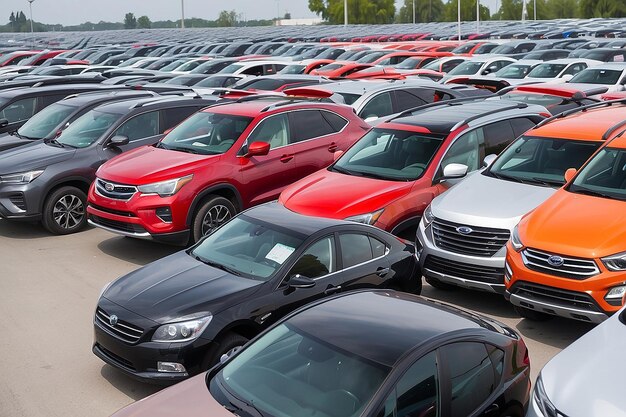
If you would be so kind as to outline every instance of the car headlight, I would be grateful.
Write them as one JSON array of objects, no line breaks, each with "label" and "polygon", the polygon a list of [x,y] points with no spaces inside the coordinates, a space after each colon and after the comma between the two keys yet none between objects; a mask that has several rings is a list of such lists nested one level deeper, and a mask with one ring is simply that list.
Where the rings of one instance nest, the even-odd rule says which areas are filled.
[{"label": "car headlight", "polygon": [[541,374],[537,378],[533,395],[534,400],[539,408],[542,414],[546,417],[560,417],[561,415],[545,393],[545,389],[543,385]]},{"label": "car headlight", "polygon": [[365,214],[349,217],[345,219],[345,220],[372,225],[377,221],[382,214],[384,210],[385,209],[381,209],[370,213]]},{"label": "car headlight", "polygon": [[422,216],[422,220],[424,224],[425,227],[429,226],[433,221],[434,220],[434,216],[432,212],[431,206],[429,205],[424,211]]},{"label": "car headlight", "polygon": [[626,252],[622,252],[611,256],[605,257],[601,259],[605,266],[611,271],[626,271]]},{"label": "car headlight", "polygon": [[519,235],[518,226],[515,226],[511,234],[510,240],[513,247],[518,253],[524,246],[521,240]]},{"label": "car headlight", "polygon": [[189,175],[184,177],[179,178],[155,183],[138,186],[137,188],[141,193],[148,194],[157,194],[162,197],[171,196],[175,194],[186,184],[192,180],[193,175]]},{"label": "car headlight", "polygon": [[194,340],[199,337],[206,328],[212,319],[212,315],[207,313],[202,313],[202,316],[193,319],[181,318],[181,321],[160,326],[155,332],[152,338],[152,342],[182,342]]},{"label": "car headlight", "polygon": [[0,183],[15,184],[27,184],[31,182],[39,176],[45,171],[42,170],[35,170],[37,171],[32,171],[20,173],[10,174],[0,176]]}]

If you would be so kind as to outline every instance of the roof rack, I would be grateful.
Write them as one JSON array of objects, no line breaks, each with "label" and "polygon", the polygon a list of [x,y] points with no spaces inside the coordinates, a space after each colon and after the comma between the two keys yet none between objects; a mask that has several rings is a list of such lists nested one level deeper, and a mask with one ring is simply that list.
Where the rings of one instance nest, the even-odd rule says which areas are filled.
[{"label": "roof rack", "polygon": [[[112,96],[120,94],[125,93],[131,96],[136,95],[138,96],[141,95],[159,96],[160,95],[152,91],[146,90],[132,90],[121,88],[117,89],[104,89],[100,90],[88,91],[80,93],[75,93],[67,96],[62,99],[65,100],[72,99],[78,97],[83,97],[93,95],[100,95],[107,94],[108,96]],[[129,94],[133,92],[135,94]]]},{"label": "roof rack", "polygon": [[416,112],[426,109],[446,105],[451,105],[449,106],[459,105],[465,102],[476,101],[483,101],[483,97],[477,96],[473,96],[471,97],[464,97],[448,100],[438,101],[422,105],[412,108],[405,110],[389,119],[387,120],[389,121],[404,117],[409,116]]},{"label": "roof rack", "polygon": [[[601,140],[606,141],[611,134],[612,134],[620,128],[624,126],[626,126],[626,120],[621,120],[623,121],[620,121],[610,128],[602,135]],[[623,134],[624,132],[623,130],[619,135]]]},{"label": "roof rack", "polygon": [[607,106],[611,106],[614,104],[626,104],[626,98],[621,99],[598,102],[568,110],[557,114],[549,118],[545,119],[536,125],[536,127],[542,126],[552,121],[569,116],[578,112],[582,112],[599,107]]},{"label": "roof rack", "polygon": [[134,109],[156,104],[165,101],[174,101],[178,99],[185,98],[191,98],[187,96],[173,95],[156,95],[153,100],[148,100],[135,103],[130,106],[129,109]]},{"label": "roof rack", "polygon": [[[512,110],[519,109],[524,109],[528,107],[528,104],[524,103],[515,103],[508,106],[500,107],[496,109],[491,111],[490,114]],[[451,130],[452,131],[463,125],[467,124],[484,116],[484,114],[477,114],[479,115],[474,115],[462,121],[457,123]]]}]

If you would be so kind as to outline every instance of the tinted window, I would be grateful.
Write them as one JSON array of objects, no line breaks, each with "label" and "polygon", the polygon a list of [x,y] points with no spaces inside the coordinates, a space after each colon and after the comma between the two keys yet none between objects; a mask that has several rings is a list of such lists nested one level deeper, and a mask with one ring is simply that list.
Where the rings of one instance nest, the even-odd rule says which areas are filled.
[{"label": "tinted window", "polygon": [[39,98],[39,108],[43,108],[49,106],[49,105],[57,102],[62,99],[66,97],[67,96],[66,92],[61,94],[57,94],[53,95],[43,96]]},{"label": "tinted window", "polygon": [[419,97],[413,93],[420,91],[413,89],[409,91],[411,92],[401,90],[395,91],[396,100],[397,104],[396,112],[402,111],[422,105],[433,101],[434,94],[433,90],[429,91],[431,100],[428,101]]},{"label": "tinted window", "polygon": [[281,114],[269,117],[261,122],[250,136],[248,139],[248,144],[258,141],[270,143],[270,148],[272,149],[288,145],[290,141],[289,123],[287,114]]},{"label": "tinted window", "polygon": [[359,264],[366,262],[372,259],[372,248],[368,236],[357,234],[341,234],[339,238],[341,246],[342,256],[343,268],[347,268]]},{"label": "tinted window", "polygon": [[579,64],[574,64],[569,67],[564,73],[563,75],[574,75],[583,70],[587,68],[587,65],[584,63],[577,63]]},{"label": "tinted window", "polygon": [[360,111],[359,116],[363,118],[376,117],[380,117],[388,115],[393,113],[392,102],[390,93],[382,93],[373,98],[364,108]]},{"label": "tinted window", "polygon": [[6,119],[9,123],[13,123],[21,121],[27,120],[34,114],[36,106],[36,98],[28,98],[16,101],[6,106],[0,113],[0,119]]},{"label": "tinted window", "polygon": [[117,129],[114,135],[120,135],[127,136],[131,142],[137,140],[153,136],[159,134],[159,111],[153,111],[136,116],[128,120]]},{"label": "tinted window", "polygon": [[494,154],[498,155],[515,137],[511,125],[508,120],[505,120],[487,125],[482,128],[483,130],[485,145],[484,155]]},{"label": "tinted window", "polygon": [[442,72],[446,73],[450,71],[461,63],[465,61],[462,60],[449,60],[442,64],[441,69]]},{"label": "tinted window", "polygon": [[449,370],[451,393],[451,400],[450,404],[452,416],[469,416],[494,392],[496,383],[494,376],[494,370],[485,346],[481,343],[454,343],[441,348],[442,362]]},{"label": "tinted window", "polygon": [[316,110],[303,110],[303,111],[290,112],[291,125],[293,133],[293,137],[292,142],[297,142],[336,133],[333,128],[322,115],[320,111]]},{"label": "tinted window", "polygon": [[438,415],[439,407],[438,400],[439,396],[436,352],[431,352],[417,361],[401,378],[398,382],[395,390],[396,398],[396,417],[434,417]]},{"label": "tinted window", "polygon": [[199,109],[196,107],[179,107],[161,110],[162,114],[163,126],[161,131],[172,128],[177,125],[185,119],[190,115],[196,112]]},{"label": "tinted window", "polygon": [[527,118],[516,118],[510,120],[513,130],[514,137],[517,138],[530,129],[535,126],[535,122]]},{"label": "tinted window", "polygon": [[373,258],[377,258],[382,256],[385,254],[386,248],[386,244],[377,239],[370,236],[371,237],[369,237],[372,249]]},{"label": "tinted window", "polygon": [[310,278],[317,278],[326,275],[335,271],[335,260],[334,239],[330,236],[315,243],[308,248],[298,260],[293,267],[288,275],[290,277],[297,274]]},{"label": "tinted window", "polygon": [[321,113],[326,120],[332,127],[335,132],[338,132],[342,130],[348,122],[347,120],[340,116],[334,113],[326,111],[321,111]]},{"label": "tinted window", "polygon": [[484,145],[483,129],[476,129],[467,133],[466,133],[457,139],[451,146],[444,157],[441,163],[440,176],[444,167],[452,163],[462,164],[468,166],[468,172],[478,169],[480,165],[481,157],[481,149]]}]

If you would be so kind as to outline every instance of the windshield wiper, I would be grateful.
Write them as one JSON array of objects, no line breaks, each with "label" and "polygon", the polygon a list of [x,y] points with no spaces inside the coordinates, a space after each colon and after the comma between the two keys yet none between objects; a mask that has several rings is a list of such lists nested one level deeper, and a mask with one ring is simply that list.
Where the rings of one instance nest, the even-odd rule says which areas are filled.
[{"label": "windshield wiper", "polygon": [[331,168],[333,171],[348,175],[351,175],[362,176],[360,173],[354,172],[347,169],[338,167],[335,165],[334,164]]},{"label": "windshield wiper", "polygon": [[192,253],[195,259],[207,265],[215,268],[220,269],[233,275],[239,276],[243,275],[240,272],[234,269],[219,263],[212,261],[209,260]]},{"label": "windshield wiper", "polygon": [[167,148],[170,150],[183,152],[193,154],[200,154],[198,151],[188,148],[172,147],[171,148]]},{"label": "windshield wiper", "polygon": [[496,178],[498,179],[511,181],[515,182],[524,183],[524,181],[519,178],[511,176],[504,174],[496,173],[492,171],[489,171],[489,175],[490,174]]},{"label": "windshield wiper", "polygon": [[65,148],[66,146],[66,145],[60,142],[55,138],[49,138],[51,139],[47,139],[44,143],[62,148]]},{"label": "windshield wiper", "polygon": [[386,176],[374,173],[369,172],[365,172],[359,171],[357,175],[369,178],[376,179],[391,181],[397,181],[397,179],[390,178]]},{"label": "windshield wiper", "polygon": [[613,197],[607,194],[603,193],[583,187],[576,185],[576,189],[572,190],[572,187],[570,187],[570,191],[575,193],[606,198],[613,199]]},{"label": "windshield wiper", "polygon": [[[231,406],[225,406],[226,409],[231,412],[239,410],[244,411],[248,411],[252,410],[258,417],[265,417],[263,413],[251,402],[246,401],[238,397],[226,388],[225,384],[220,382],[220,386],[222,387],[223,391],[226,395]],[[232,411],[231,407],[234,408],[236,409]],[[240,404],[234,404],[238,402]]]},{"label": "windshield wiper", "polygon": [[538,183],[539,183],[550,186],[555,185],[559,187],[561,187],[564,183],[564,181],[552,180],[537,177],[533,177],[532,180]]},{"label": "windshield wiper", "polygon": [[167,150],[171,149],[168,147],[166,147],[166,145],[161,142],[159,142],[154,145],[155,148],[159,148]]}]

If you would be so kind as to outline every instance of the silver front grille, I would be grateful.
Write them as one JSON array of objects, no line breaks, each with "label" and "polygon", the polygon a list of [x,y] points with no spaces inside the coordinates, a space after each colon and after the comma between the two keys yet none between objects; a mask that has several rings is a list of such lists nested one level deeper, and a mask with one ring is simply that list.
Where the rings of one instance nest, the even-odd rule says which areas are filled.
[{"label": "silver front grille", "polygon": [[599,273],[599,269],[594,261],[590,259],[567,257],[545,252],[539,251],[535,249],[527,248],[522,251],[522,258],[525,266],[532,270],[551,275],[580,280],[586,279]]},{"label": "silver front grille", "polygon": [[[501,229],[469,226],[435,218],[432,224],[432,230],[435,243],[437,247],[451,252],[474,256],[485,257],[492,257],[505,245],[510,236],[510,231],[506,229]],[[467,233],[462,233],[458,230],[470,231]]]},{"label": "silver front grille", "polygon": [[100,308],[97,308],[95,317],[98,324],[110,333],[123,340],[130,343],[135,343],[140,339],[144,330],[127,322],[117,319],[117,323],[115,325],[111,324],[111,316]]},{"label": "silver front grille", "polygon": [[135,186],[118,184],[103,180],[97,177],[95,181],[95,186],[96,192],[102,196],[113,199],[122,200],[127,200],[131,199],[138,190]]}]

